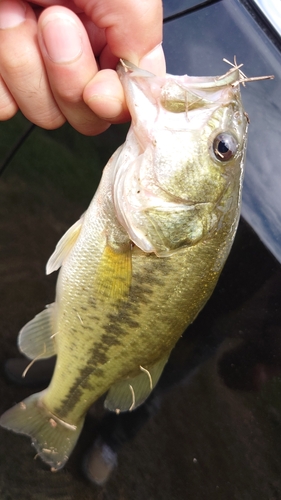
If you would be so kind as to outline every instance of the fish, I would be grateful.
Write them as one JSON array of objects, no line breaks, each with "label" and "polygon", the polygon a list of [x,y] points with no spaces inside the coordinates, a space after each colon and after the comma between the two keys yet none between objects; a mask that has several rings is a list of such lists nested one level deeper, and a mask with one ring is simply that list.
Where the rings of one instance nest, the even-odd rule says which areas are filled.
[{"label": "fish", "polygon": [[99,398],[105,394],[104,407],[113,412],[131,411],[144,402],[156,385],[177,341],[203,308],[213,291],[232,245],[239,220],[248,126],[248,118],[243,108],[239,87],[240,71],[235,67],[223,75],[216,77],[165,76],[160,78],[121,59],[117,70],[123,87],[132,121],[124,144],[117,149],[104,169],[100,184],[88,209],[60,240],[46,266],[47,274],[60,269],[56,289],[56,300],[23,327],[19,334],[18,345],[21,352],[31,360],[43,359],[56,355],[56,364],[50,384],[44,391],[31,395],[4,413],[0,419],[2,427],[30,436],[39,457],[55,471],[65,465],[79,437],[87,410]]}]

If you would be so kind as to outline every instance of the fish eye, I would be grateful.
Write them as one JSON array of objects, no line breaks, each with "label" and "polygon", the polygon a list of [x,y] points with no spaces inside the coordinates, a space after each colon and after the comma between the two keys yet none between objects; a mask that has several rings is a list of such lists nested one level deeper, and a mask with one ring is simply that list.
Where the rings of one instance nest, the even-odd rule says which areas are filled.
[{"label": "fish eye", "polygon": [[238,144],[237,139],[230,133],[224,132],[219,134],[214,138],[213,143],[213,149],[215,156],[219,161],[224,162],[231,160],[235,155],[238,149]]}]

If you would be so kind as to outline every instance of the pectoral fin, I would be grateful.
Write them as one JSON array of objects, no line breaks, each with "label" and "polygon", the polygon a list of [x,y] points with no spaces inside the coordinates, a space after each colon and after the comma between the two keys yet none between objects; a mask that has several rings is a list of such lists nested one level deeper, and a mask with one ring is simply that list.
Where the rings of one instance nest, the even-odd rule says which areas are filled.
[{"label": "pectoral fin", "polygon": [[45,309],[25,325],[21,330],[18,337],[18,345],[21,352],[30,359],[38,358],[43,359],[48,358],[56,354],[54,332],[55,334],[54,327],[55,304],[51,304]]},{"label": "pectoral fin", "polygon": [[49,259],[46,266],[46,273],[47,275],[57,270],[62,266],[63,262],[66,258],[74,245],[80,233],[83,221],[83,216],[78,221],[69,228],[59,241],[53,253]]},{"label": "pectoral fin", "polygon": [[126,299],[129,293],[131,282],[132,272],[131,249],[131,245],[127,245],[119,251],[113,250],[110,245],[106,245],[101,260],[95,279],[95,283],[97,288],[97,294],[100,296],[117,300]]},{"label": "pectoral fin", "polygon": [[118,382],[111,387],[106,397],[104,405],[109,410],[118,412],[123,411],[130,411],[136,408],[146,400],[157,383],[161,375],[169,356],[169,353],[152,366],[148,368],[140,366],[140,371],[139,375]]}]

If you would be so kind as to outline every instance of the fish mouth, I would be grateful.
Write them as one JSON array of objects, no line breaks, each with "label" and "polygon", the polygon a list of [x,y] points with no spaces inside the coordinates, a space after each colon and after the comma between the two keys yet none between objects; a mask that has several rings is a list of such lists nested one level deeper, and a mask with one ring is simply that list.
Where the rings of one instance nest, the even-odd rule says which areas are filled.
[{"label": "fish mouth", "polygon": [[[196,89],[204,89],[213,91],[225,87],[232,86],[236,86],[241,79],[239,67],[233,67],[223,75],[212,77],[213,76],[199,77],[192,77],[185,75],[180,77],[167,74],[167,76],[173,79],[181,81],[182,88],[187,90],[191,88]],[[143,69],[139,68],[132,63],[124,59],[120,59],[120,61],[117,67],[117,71],[121,76],[125,73],[130,73],[130,77],[153,78],[161,78],[150,72]]]},{"label": "fish mouth", "polygon": [[[160,107],[169,113],[169,120],[172,115],[213,107],[220,105],[228,105],[231,101],[236,102],[239,94],[239,83],[241,77],[239,68],[233,67],[223,75],[217,76],[197,77],[185,75],[181,76],[177,76],[168,74],[164,77],[159,77],[150,72],[139,68],[126,60],[120,60],[117,70],[118,74],[127,96],[127,103],[133,120],[139,121],[141,111],[139,107],[135,107],[135,98],[139,99],[140,95],[145,96],[143,104],[149,107],[149,113],[151,113],[151,121],[157,120]],[[143,120],[146,120],[145,114]]]}]

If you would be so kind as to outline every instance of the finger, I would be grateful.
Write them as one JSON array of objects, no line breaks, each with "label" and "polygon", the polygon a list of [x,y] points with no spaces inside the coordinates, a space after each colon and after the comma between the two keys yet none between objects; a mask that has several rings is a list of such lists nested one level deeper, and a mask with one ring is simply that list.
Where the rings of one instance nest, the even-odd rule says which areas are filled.
[{"label": "finger", "polygon": [[[14,100],[23,113],[29,120],[42,127],[47,128],[56,128],[61,125],[65,120],[62,114],[56,104],[51,92],[41,56],[37,42],[37,24],[35,16],[32,10],[28,4],[17,0],[0,0],[0,74]],[[10,111],[12,108],[12,101],[6,92],[4,99],[10,99]],[[2,100],[1,107],[4,105]]]},{"label": "finger", "polygon": [[97,65],[87,33],[82,23],[74,13],[64,7],[53,6],[46,9],[41,15],[38,21],[38,38],[47,73],[54,97],[61,111],[72,126],[82,133],[88,135],[94,135],[108,128],[109,124],[93,114],[91,110],[83,100],[83,89],[94,77],[98,71]]},{"label": "finger", "polygon": [[[101,68],[114,68],[118,58],[122,57],[160,76],[164,75],[166,70],[164,54],[160,44],[162,39],[162,6],[160,1],[154,0],[139,2],[132,0],[75,0],[79,7],[84,8],[86,13],[97,26],[105,31],[107,42],[99,56],[99,61]],[[114,123],[118,123],[127,120],[129,116],[122,87],[116,73],[101,70],[86,87],[84,91],[84,100],[95,113],[104,119]]]},{"label": "finger", "polygon": [[38,5],[44,8],[50,7],[55,5],[58,6],[64,6],[69,9],[76,13],[78,12],[82,12],[82,9],[78,7],[77,6],[74,1],[70,0],[36,0],[35,2],[31,2],[35,5]]},{"label": "finger", "polygon": [[[162,41],[162,4],[161,0],[144,0],[140,1],[132,0],[74,0],[76,5],[83,10],[94,23],[100,28],[105,30],[107,42],[113,55],[117,57],[127,59],[138,66],[142,58],[153,51]],[[155,59],[158,60],[157,70],[157,74],[165,72],[165,66],[163,52],[160,59],[161,49]]]},{"label": "finger", "polygon": [[126,103],[122,86],[117,74],[114,70],[100,70],[84,89],[83,97],[85,102],[94,113],[102,119],[112,123],[121,123],[129,120],[130,118],[129,112]]},{"label": "finger", "polygon": [[[162,41],[162,30],[163,20],[162,4],[161,0],[143,0],[139,3],[134,0],[36,0],[36,4],[43,6],[50,6],[55,3],[57,5],[63,5],[76,12],[82,12],[81,17],[82,21],[86,28],[96,55],[100,55],[99,45],[106,46],[105,39],[107,38],[111,52],[117,59],[123,58],[160,76],[164,75],[166,71],[164,53],[159,45]],[[114,68],[113,62],[104,57],[101,67],[106,68]],[[101,32],[106,30],[106,37]],[[87,17],[83,13],[83,11],[87,13]],[[88,22],[90,17],[92,22]]]},{"label": "finger", "polygon": [[3,80],[0,75],[0,121],[8,120],[14,116],[18,110],[18,107],[15,101],[9,91]]}]

